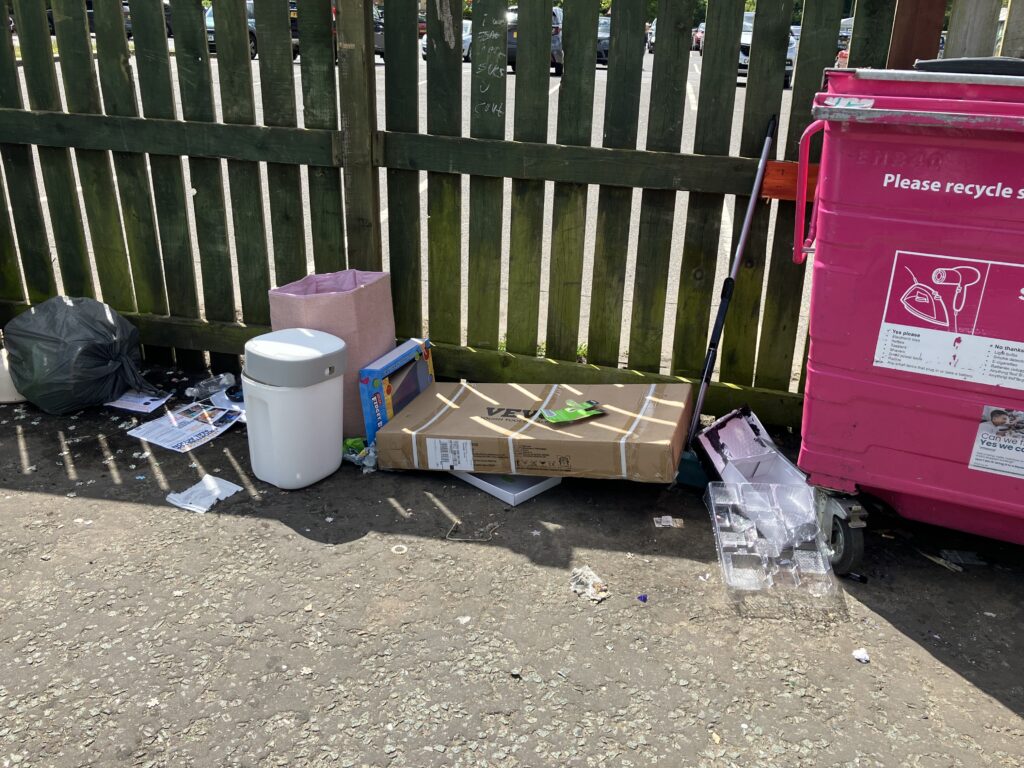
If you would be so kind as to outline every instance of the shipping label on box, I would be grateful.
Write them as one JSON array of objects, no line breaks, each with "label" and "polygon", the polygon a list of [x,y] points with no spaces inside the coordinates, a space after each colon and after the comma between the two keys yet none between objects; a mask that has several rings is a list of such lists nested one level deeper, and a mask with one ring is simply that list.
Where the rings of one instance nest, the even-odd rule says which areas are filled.
[{"label": "shipping label on box", "polygon": [[[686,384],[594,385],[434,384],[376,433],[378,463],[382,469],[422,469],[531,475],[627,479],[648,482],[673,482],[692,410],[692,388]],[[589,420],[558,426],[549,425],[542,417],[541,410],[562,408],[567,401],[596,400],[605,414]]]}]

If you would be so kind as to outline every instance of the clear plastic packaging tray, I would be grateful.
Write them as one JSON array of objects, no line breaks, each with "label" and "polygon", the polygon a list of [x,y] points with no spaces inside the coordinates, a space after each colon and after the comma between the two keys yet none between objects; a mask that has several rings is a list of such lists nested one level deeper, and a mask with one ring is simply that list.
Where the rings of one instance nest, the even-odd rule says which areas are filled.
[{"label": "clear plastic packaging tray", "polygon": [[818,597],[834,594],[838,590],[831,571],[828,550],[819,526],[814,489],[806,484],[734,483],[709,483],[705,500],[711,514],[724,583],[735,599],[752,592],[796,590]]}]

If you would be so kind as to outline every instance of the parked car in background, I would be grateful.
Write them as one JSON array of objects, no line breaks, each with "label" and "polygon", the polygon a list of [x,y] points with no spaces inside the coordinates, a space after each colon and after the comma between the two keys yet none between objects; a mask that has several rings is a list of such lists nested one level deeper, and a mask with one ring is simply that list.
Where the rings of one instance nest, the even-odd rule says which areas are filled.
[{"label": "parked car in background", "polygon": [[16,27],[14,17],[9,15],[9,30],[12,35],[16,33]]},{"label": "parked car in background", "polygon": [[[247,0],[246,4],[246,8],[249,42],[249,51],[251,59],[255,59],[258,54],[258,48],[255,24],[254,4],[254,0]],[[207,10],[205,19],[207,34],[208,48],[211,53],[216,53],[216,37],[215,28],[214,9],[212,6]]]},{"label": "parked car in background", "polygon": [[[383,57],[385,44],[384,25],[384,15],[375,5],[373,11],[374,39],[374,53]],[[299,16],[297,0],[289,0],[289,13],[291,22],[292,50],[293,59],[299,57],[300,49]],[[333,35],[336,41],[337,29],[337,0],[333,0],[331,8],[332,14]]]},{"label": "parked car in background", "polygon": [[[168,38],[173,37],[172,16],[172,12],[170,4],[167,0],[164,0],[163,5],[164,18],[165,20],[166,34]],[[128,4],[124,2],[123,7],[125,15],[125,26],[127,37],[132,38],[132,21]]]},{"label": "parked car in background", "polygon": [[657,19],[654,19],[651,24],[650,30],[648,38],[647,45],[648,52],[652,54],[654,53],[656,38],[656,29]]},{"label": "parked car in background", "polygon": [[423,37],[426,33],[427,24],[425,15],[420,14],[418,18],[418,33],[419,37]]},{"label": "parked car in background", "polygon": [[792,25],[790,29],[793,36],[797,41],[798,44],[799,42],[801,31],[801,25]]},{"label": "parked car in background", "polygon": [[609,62],[610,32],[611,26],[611,17],[601,16],[598,21],[597,57],[597,63],[607,66]]},{"label": "parked car in background", "polygon": [[[552,11],[551,56],[551,66],[556,77],[562,75],[564,66],[564,59],[562,43],[562,32],[563,8],[554,7]],[[508,54],[508,64],[514,72],[516,68],[516,57],[518,37],[518,6],[509,6],[507,18],[508,22],[507,44]]]},{"label": "parked car in background", "polygon": [[[462,27],[462,50],[463,60],[467,62],[471,61],[472,49],[472,20],[463,20]],[[428,38],[425,34],[421,39],[421,50],[422,58],[426,61],[427,55]]]},{"label": "parked car in background", "polygon": [[[94,21],[93,0],[85,0],[85,8],[89,32],[94,34],[95,30]],[[46,9],[49,31],[51,36],[55,36],[55,30],[53,13],[52,9]],[[128,2],[122,2],[122,12],[126,21],[126,29],[129,29],[128,14]],[[14,31],[14,20],[11,16],[11,30]]]},{"label": "parked car in background", "polygon": [[[738,64],[738,75],[745,78],[748,74],[753,30],[754,12],[744,13],[743,25],[741,34],[739,59]],[[784,81],[784,88],[790,88],[792,84],[792,77],[798,48],[796,39],[790,31],[785,68]]]},{"label": "parked car in background", "polygon": [[702,54],[706,23],[700,23],[692,32],[692,45],[690,49],[700,51]]}]

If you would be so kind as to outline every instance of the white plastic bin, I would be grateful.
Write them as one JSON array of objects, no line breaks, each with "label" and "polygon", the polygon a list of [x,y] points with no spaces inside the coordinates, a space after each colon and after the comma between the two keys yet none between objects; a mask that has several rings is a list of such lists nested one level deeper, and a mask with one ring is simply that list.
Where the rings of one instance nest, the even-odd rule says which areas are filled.
[{"label": "white plastic bin", "polygon": [[346,349],[345,341],[327,333],[306,329],[287,329],[266,334],[250,340],[245,346],[245,366],[242,378],[248,430],[251,465],[256,477],[283,489],[298,489],[312,484],[334,473],[342,463],[343,440],[343,392]]}]

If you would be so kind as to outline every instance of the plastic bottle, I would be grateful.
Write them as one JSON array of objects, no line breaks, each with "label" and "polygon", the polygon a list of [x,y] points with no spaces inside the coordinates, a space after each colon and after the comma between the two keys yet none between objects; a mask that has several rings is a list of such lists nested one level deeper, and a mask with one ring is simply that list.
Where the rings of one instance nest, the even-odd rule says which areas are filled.
[{"label": "plastic bottle", "polygon": [[185,390],[185,395],[196,400],[206,399],[215,393],[223,390],[235,385],[236,379],[232,373],[223,373],[204,380]]}]

